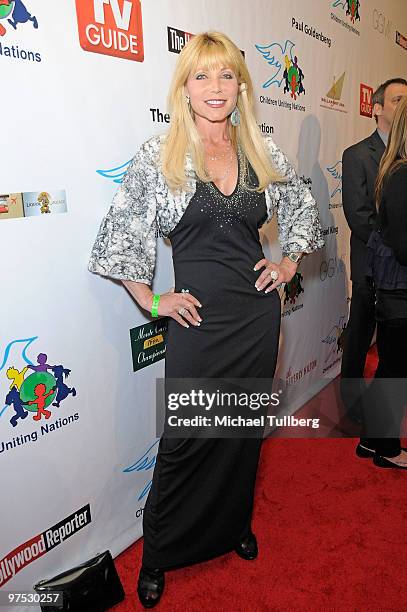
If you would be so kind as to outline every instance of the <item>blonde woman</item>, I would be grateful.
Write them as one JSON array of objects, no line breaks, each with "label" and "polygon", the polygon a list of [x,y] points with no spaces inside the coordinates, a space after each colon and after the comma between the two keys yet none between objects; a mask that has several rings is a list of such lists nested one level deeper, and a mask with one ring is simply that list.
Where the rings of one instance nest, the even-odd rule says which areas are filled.
[{"label": "blonde woman", "polygon": [[[280,301],[276,286],[292,279],[302,256],[323,246],[317,208],[311,194],[272,139],[261,136],[253,111],[253,86],[245,61],[238,47],[224,34],[212,32],[194,36],[180,53],[169,93],[170,127],[167,135],[148,139],[136,155],[101,226],[91,257],[90,271],[121,280],[139,305],[154,316],[169,316],[165,370],[166,378],[272,378],[276,364],[280,321]],[[262,439],[161,439],[152,484],[143,515],[144,540],[143,561],[137,589],[142,606],[152,607],[158,603],[164,588],[164,570],[200,562],[234,550],[245,560],[256,558],[257,546],[251,523],[255,479]],[[157,229],[171,241],[176,289],[157,296],[151,289],[154,268]],[[257,230],[277,212],[280,242],[284,255],[279,263],[265,259]]]},{"label": "blonde woman", "polygon": [[376,466],[384,468],[407,469],[407,449],[401,448],[399,436],[404,407],[407,401],[407,370],[405,354],[405,348],[407,344],[407,96],[404,96],[398,103],[385,152],[380,163],[376,186],[376,201],[378,208],[378,229],[372,233],[368,243],[369,256],[368,273],[374,280],[376,292],[377,345],[379,358],[379,363],[374,380],[364,397],[365,418],[364,434],[358,447],[358,455],[372,458]]}]

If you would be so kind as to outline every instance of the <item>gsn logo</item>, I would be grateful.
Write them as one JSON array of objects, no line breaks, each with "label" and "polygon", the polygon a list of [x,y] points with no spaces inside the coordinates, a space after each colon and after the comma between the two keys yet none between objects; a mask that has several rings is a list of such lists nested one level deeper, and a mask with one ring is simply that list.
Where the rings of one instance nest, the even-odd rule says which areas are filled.
[{"label": "gsn logo", "polygon": [[140,0],[76,0],[76,5],[80,45],[86,51],[98,53],[135,61],[144,61],[144,53],[141,8]]}]

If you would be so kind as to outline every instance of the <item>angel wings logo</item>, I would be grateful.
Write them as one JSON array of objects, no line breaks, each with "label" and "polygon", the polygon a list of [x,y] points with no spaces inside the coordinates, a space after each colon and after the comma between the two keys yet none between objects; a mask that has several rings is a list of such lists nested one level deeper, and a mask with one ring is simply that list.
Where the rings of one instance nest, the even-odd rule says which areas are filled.
[{"label": "angel wings logo", "polygon": [[76,397],[76,388],[67,386],[66,381],[72,371],[58,363],[50,366],[48,354],[37,351],[35,359],[31,359],[26,353],[34,342],[38,340],[38,336],[14,340],[7,345],[2,357],[0,353],[0,376],[6,384],[4,406],[0,411],[0,421],[7,420],[14,428],[23,420],[31,417],[35,421],[47,421],[69,395]]},{"label": "angel wings logo", "polygon": [[337,322],[333,324],[328,334],[323,338],[321,338],[321,342],[328,346],[328,354],[325,360],[325,364],[333,358],[337,357],[338,354],[342,353],[343,349],[344,332],[345,332],[347,324],[347,320],[345,316],[340,316]]},{"label": "angel wings logo", "polygon": [[339,160],[334,164],[326,167],[326,171],[328,172],[329,176],[329,181],[328,179],[330,197],[329,208],[337,208],[342,207],[342,161]]},{"label": "angel wings logo", "polygon": [[305,94],[304,81],[305,76],[303,71],[298,62],[298,56],[292,52],[296,44],[288,39],[282,44],[276,42],[266,45],[254,45],[267,63],[272,69],[272,75],[262,85],[263,89],[275,85],[280,88],[284,82],[283,91],[291,96],[295,101],[300,94]]},{"label": "angel wings logo", "polygon": [[121,184],[121,183],[129,165],[131,163],[131,159],[123,164],[117,167],[109,169],[103,170],[96,170],[97,173],[103,177],[111,181],[116,184]]}]

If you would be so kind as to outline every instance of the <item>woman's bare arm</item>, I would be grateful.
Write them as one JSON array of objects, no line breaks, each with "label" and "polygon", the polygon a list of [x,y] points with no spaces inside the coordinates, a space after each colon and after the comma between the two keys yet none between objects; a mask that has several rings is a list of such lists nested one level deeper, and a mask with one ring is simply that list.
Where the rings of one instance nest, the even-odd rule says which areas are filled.
[{"label": "woman's bare arm", "polygon": [[150,312],[151,310],[153,298],[153,293],[149,285],[139,282],[133,281],[129,281],[123,280],[123,284],[130,294],[143,309]]},{"label": "woman's bare arm", "polygon": [[[189,327],[188,323],[199,326],[202,320],[196,309],[202,306],[195,297],[188,293],[176,293],[172,290],[161,295],[158,307],[158,312],[159,316],[169,316],[185,327]],[[131,295],[144,310],[151,312],[153,297],[153,293],[149,285],[135,281],[122,281],[124,285]]]}]

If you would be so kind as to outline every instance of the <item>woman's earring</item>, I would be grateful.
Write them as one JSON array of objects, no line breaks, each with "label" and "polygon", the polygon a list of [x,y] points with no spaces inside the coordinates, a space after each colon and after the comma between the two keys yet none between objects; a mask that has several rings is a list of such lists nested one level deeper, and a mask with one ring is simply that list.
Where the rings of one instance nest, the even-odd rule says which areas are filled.
[{"label": "woman's earring", "polygon": [[236,106],[232,112],[231,115],[231,124],[234,126],[238,126],[240,123],[240,112],[237,106]]},{"label": "woman's earring", "polygon": [[189,107],[190,105],[190,96],[188,95],[186,95],[186,100]]}]

